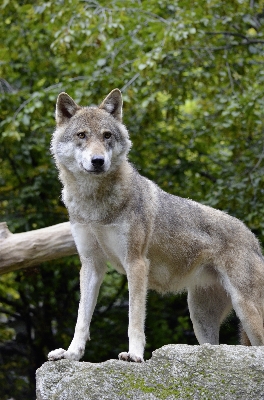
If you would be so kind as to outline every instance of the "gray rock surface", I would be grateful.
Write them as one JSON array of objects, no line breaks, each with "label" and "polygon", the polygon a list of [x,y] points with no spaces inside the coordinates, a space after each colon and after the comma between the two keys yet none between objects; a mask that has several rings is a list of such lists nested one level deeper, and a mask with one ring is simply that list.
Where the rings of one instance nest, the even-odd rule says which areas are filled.
[{"label": "gray rock surface", "polygon": [[149,400],[162,399],[166,400],[179,399],[199,399],[203,400],[210,399],[220,399],[259,400],[264,399],[264,347],[229,346],[225,345],[215,346],[207,344],[200,346],[176,345],[168,345],[154,351],[151,359],[142,364],[128,363],[116,360],[110,360],[99,364],[64,360],[46,362],[37,371],[37,400],[118,400],[139,399]]}]

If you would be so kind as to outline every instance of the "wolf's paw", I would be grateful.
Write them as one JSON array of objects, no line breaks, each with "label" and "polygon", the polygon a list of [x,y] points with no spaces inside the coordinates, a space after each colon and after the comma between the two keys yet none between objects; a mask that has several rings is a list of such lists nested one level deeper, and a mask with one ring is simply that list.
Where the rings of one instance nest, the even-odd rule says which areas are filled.
[{"label": "wolf's paw", "polygon": [[48,360],[52,361],[55,360],[63,359],[64,357],[64,355],[66,352],[67,351],[61,348],[60,348],[58,349],[57,349],[48,353]]},{"label": "wolf's paw", "polygon": [[139,363],[144,362],[143,357],[137,356],[135,354],[127,352],[123,352],[118,355],[119,360],[131,362],[135,362]]},{"label": "wolf's paw", "polygon": [[55,350],[50,352],[48,355],[48,359],[49,361],[53,361],[63,359],[76,360],[77,362],[80,358],[80,354],[77,354],[71,351],[67,351],[61,348]]}]

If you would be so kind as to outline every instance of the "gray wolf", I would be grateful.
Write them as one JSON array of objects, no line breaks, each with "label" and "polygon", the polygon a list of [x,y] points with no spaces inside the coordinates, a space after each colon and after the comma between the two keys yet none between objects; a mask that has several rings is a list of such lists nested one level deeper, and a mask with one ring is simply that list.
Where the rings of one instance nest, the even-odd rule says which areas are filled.
[{"label": "gray wolf", "polygon": [[241,221],[222,212],[188,199],[184,199],[164,192],[154,183],[139,174],[126,159],[131,146],[128,132],[122,121],[122,98],[120,90],[114,89],[99,106],[83,107],[76,104],[72,98],[65,93],[59,95],[56,108],[56,129],[53,136],[51,147],[63,186],[62,196],[69,213],[71,227],[82,265],[80,276],[80,302],[74,336],[68,350],[58,349],[48,353],[49,360],[66,359],[79,360],[84,353],[86,342],[89,338],[89,327],[99,291],[106,269],[106,262],[110,262],[119,272],[127,275],[129,291],[129,350],[118,355],[120,360],[142,362],[145,343],[144,326],[147,289],[154,289],[161,293],[187,291],[189,310],[195,334],[200,343],[218,344],[220,325],[233,307],[241,322],[245,337],[254,345],[264,345],[263,313],[264,279],[264,261],[257,239]]}]

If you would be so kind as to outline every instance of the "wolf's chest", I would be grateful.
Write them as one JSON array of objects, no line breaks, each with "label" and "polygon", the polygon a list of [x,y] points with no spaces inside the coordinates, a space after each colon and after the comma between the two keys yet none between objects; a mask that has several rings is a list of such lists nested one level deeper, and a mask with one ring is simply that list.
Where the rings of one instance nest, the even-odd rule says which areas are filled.
[{"label": "wolf's chest", "polygon": [[114,265],[119,272],[123,273],[125,272],[123,266],[125,267],[126,263],[127,251],[127,228],[125,224],[120,225],[118,224],[111,224],[107,225],[93,224],[93,232],[98,242],[108,261]]}]

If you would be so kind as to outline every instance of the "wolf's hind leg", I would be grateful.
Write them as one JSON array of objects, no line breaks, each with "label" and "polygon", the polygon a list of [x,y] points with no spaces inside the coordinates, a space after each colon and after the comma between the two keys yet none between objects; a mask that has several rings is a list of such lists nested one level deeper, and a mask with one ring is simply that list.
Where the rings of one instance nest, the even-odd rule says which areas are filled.
[{"label": "wolf's hind leg", "polygon": [[219,344],[219,335],[220,325],[232,309],[231,299],[230,298],[220,284],[214,284],[216,285],[205,287],[195,287],[188,289],[188,304],[191,318],[195,334],[199,344],[208,343],[215,345]]},{"label": "wolf's hind leg", "polygon": [[249,339],[240,321],[239,328],[239,334],[240,344],[246,346],[251,346],[250,340]]}]

